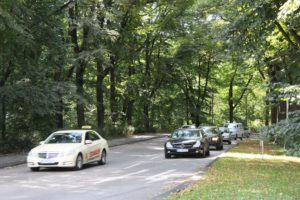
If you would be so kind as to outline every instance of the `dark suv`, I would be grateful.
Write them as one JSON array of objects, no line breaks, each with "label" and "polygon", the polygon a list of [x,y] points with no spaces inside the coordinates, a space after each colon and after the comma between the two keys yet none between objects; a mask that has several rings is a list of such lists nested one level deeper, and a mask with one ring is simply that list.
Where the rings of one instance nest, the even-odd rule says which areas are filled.
[{"label": "dark suv", "polygon": [[171,134],[170,139],[166,142],[164,146],[165,152],[165,158],[171,158],[172,155],[176,156],[177,155],[191,155],[195,156],[200,157],[208,156],[210,154],[209,149],[209,143],[208,139],[203,133],[200,129],[192,128],[190,129],[180,129],[176,130]]},{"label": "dark suv", "polygon": [[213,126],[202,126],[200,128],[204,135],[206,135],[209,139],[209,145],[216,148],[218,150],[222,150],[223,148],[223,137],[221,133],[218,128],[219,127]]}]

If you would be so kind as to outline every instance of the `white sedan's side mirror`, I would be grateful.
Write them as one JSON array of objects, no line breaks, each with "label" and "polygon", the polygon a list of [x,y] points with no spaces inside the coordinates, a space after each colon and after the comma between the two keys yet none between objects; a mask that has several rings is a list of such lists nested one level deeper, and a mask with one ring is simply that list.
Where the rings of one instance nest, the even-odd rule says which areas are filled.
[{"label": "white sedan's side mirror", "polygon": [[91,140],[87,140],[86,139],[85,144],[92,144],[92,141]]},{"label": "white sedan's side mirror", "polygon": [[42,145],[46,142],[44,141],[40,141],[39,144]]}]

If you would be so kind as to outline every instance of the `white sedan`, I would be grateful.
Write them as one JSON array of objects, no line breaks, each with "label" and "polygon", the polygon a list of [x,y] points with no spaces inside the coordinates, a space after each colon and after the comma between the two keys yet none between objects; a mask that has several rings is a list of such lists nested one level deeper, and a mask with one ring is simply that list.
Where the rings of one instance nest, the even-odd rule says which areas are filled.
[{"label": "white sedan", "polygon": [[52,133],[46,140],[40,143],[40,145],[32,149],[29,153],[27,157],[27,166],[33,171],[38,171],[42,167],[70,167],[78,170],[82,169],[83,165],[89,163],[93,162],[97,162],[102,165],[106,163],[106,158],[108,150],[108,146],[107,141],[96,132],[92,130],[65,130]]}]

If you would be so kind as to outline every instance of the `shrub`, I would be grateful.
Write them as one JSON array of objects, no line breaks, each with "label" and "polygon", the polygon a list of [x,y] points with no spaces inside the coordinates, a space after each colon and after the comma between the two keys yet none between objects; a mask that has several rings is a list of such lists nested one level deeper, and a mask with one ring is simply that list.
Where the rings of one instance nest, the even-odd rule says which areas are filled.
[{"label": "shrub", "polygon": [[281,120],[280,122],[275,125],[269,126],[270,127],[265,127],[262,131],[267,137],[275,142],[280,145],[285,147],[287,151],[287,155],[297,156],[300,157],[300,110],[289,113],[289,118],[285,120]]}]

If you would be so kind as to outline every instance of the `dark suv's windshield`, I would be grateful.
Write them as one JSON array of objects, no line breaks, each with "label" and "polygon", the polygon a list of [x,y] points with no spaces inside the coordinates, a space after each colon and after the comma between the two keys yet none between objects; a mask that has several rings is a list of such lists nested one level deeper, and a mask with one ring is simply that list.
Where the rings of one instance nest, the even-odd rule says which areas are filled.
[{"label": "dark suv's windshield", "polygon": [[174,132],[173,132],[171,136],[172,139],[181,138],[200,138],[201,136],[200,131],[198,130],[178,130]]}]

